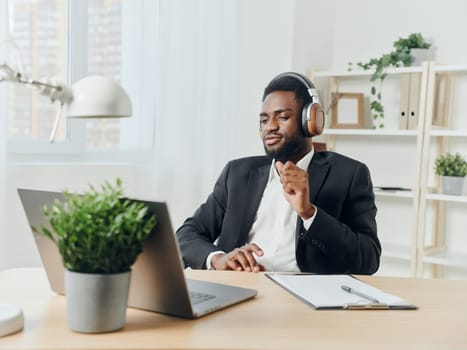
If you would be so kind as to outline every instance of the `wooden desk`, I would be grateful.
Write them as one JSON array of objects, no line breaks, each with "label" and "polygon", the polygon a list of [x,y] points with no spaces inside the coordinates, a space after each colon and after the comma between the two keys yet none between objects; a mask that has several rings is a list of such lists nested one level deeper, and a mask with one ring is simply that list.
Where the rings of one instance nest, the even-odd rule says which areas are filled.
[{"label": "wooden desk", "polygon": [[258,289],[258,296],[254,299],[196,320],[186,320],[128,308],[126,326],[118,332],[102,334],[79,334],[68,330],[66,323],[65,298],[51,293],[43,269],[14,269],[0,272],[0,303],[18,303],[23,309],[25,317],[25,330],[0,339],[0,349],[206,349],[337,349],[341,350],[364,349],[380,350],[385,349],[467,349],[467,281],[421,280],[399,278],[361,277],[368,283],[391,293],[396,294],[418,305],[420,309],[415,311],[315,311],[275,284],[262,274],[208,271],[186,271],[189,277],[254,288]]}]

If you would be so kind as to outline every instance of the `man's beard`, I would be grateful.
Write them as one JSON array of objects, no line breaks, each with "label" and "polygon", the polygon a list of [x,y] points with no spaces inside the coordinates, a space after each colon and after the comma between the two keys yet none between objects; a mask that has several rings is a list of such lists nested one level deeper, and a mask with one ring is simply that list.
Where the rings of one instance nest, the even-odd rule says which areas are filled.
[{"label": "man's beard", "polygon": [[266,155],[278,161],[285,162],[293,158],[303,150],[307,148],[307,142],[305,138],[301,134],[299,129],[292,137],[288,139],[286,137],[284,144],[280,148],[271,150],[267,149],[266,145],[263,144]]}]

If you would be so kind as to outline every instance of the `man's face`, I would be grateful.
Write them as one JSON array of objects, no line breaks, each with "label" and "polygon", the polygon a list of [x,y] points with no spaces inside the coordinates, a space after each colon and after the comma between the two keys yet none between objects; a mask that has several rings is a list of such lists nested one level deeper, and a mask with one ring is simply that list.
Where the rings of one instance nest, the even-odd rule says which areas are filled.
[{"label": "man's face", "polygon": [[303,156],[307,151],[307,140],[302,134],[300,122],[301,113],[301,109],[294,92],[288,91],[276,91],[267,95],[262,105],[262,109],[260,115],[260,132],[266,154],[278,160],[283,161],[291,160],[295,162]]}]

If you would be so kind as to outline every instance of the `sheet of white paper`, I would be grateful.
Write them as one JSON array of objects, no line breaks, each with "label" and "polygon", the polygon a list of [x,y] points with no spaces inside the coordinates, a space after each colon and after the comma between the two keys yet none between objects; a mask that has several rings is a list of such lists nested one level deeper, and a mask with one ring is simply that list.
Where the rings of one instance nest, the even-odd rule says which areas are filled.
[{"label": "sheet of white paper", "polygon": [[342,289],[343,285],[353,288],[358,291],[377,299],[381,303],[391,305],[410,305],[398,296],[386,293],[359,280],[349,275],[319,275],[297,274],[282,274],[272,273],[267,275],[288,290],[305,301],[317,308],[323,308],[342,307],[346,304],[361,303],[371,303],[370,301],[357,295],[349,293]]}]

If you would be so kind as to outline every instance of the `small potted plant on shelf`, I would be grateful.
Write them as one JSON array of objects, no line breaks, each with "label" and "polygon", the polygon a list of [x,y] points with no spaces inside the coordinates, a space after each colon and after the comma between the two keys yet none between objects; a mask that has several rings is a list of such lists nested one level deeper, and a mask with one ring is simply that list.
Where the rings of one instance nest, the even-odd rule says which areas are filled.
[{"label": "small potted plant on shelf", "polygon": [[[381,97],[382,84],[387,75],[387,68],[394,67],[409,66],[413,63],[412,49],[426,49],[430,48],[431,44],[426,42],[421,33],[412,33],[406,38],[400,38],[393,43],[394,50],[384,54],[377,58],[371,58],[367,63],[358,62],[356,66],[365,70],[374,70],[370,78],[370,80],[373,84],[370,91],[370,104],[371,116],[374,128],[384,128],[384,109]],[[353,70],[353,66],[352,62],[349,62],[349,71]]]},{"label": "small potted plant on shelf", "polygon": [[464,178],[467,174],[467,161],[458,153],[453,154],[451,153],[446,153],[439,156],[435,161],[435,173],[441,177],[442,183],[442,191],[444,194],[455,195],[461,195],[463,191]]},{"label": "small potted plant on shelf", "polygon": [[[155,215],[149,215],[147,207],[142,203],[123,198],[122,182],[118,177],[114,186],[106,181],[99,191],[92,186],[83,194],[64,192],[64,202],[56,200],[52,206],[43,208],[52,229],[41,227],[41,231],[57,245],[65,268],[65,291],[67,302],[67,319],[70,329],[80,332],[97,333],[113,331],[124,327],[131,271],[131,267],[142,250],[144,242],[156,223]],[[33,227],[34,232],[40,231]]]}]

